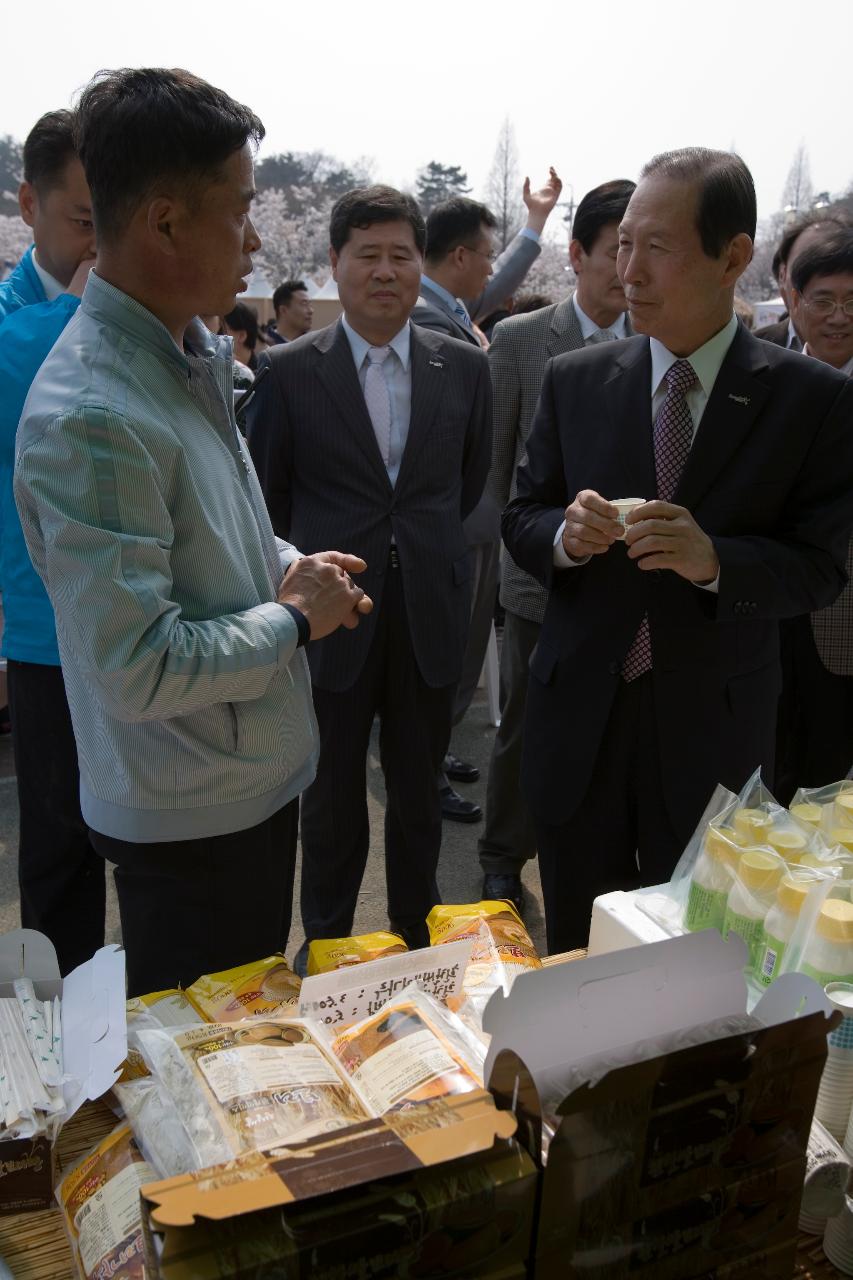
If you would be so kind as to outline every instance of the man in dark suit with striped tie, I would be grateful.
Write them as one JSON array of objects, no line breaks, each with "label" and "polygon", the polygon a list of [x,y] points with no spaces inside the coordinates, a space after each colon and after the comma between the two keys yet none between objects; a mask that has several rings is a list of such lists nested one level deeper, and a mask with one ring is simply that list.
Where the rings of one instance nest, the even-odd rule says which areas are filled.
[{"label": "man in dark suit with striped tie", "polygon": [[317,779],[302,798],[302,916],[307,940],[350,934],[369,846],[365,767],[373,716],[380,715],[380,753],[386,784],[385,852],[390,925],[412,946],[427,945],[426,914],[439,898],[436,875],[442,829],[437,774],[448,746],[454,691],[460,675],[470,612],[470,568],[462,523],[482,494],[491,451],[491,389],[486,355],[478,348],[410,324],[420,284],[426,226],[414,200],[384,186],[348,192],[331,212],[330,257],[344,312],[339,322],[267,353],[272,372],[261,385],[248,419],[249,441],[276,531],[288,530],[306,552],[324,540],[358,549],[368,568],[359,581],[376,605],[364,628],[348,635],[352,645],[323,642],[309,645],[309,663],[322,744]]},{"label": "man in dark suit with striped tie", "polygon": [[[828,605],[841,592],[853,509],[853,386],[836,370],[752,337],[732,314],[735,285],[750,261],[757,213],[752,177],[740,157],[700,147],[657,156],[645,167],[621,225],[617,266],[636,336],[556,358],[548,367],[515,498],[504,513],[504,537],[512,558],[550,590],[540,638],[531,658],[522,778],[536,828],[549,951],[585,944],[593,898],[603,891],[667,879],[718,782],[736,791],[758,765],[771,777],[779,683],[779,620]],[[624,539],[612,498],[647,498],[628,518]]]}]

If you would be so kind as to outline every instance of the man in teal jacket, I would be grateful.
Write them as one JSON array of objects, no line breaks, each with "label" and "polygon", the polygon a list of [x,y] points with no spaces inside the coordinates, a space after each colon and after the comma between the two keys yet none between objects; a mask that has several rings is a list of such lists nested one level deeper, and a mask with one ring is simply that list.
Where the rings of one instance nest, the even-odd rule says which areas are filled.
[{"label": "man in teal jacket", "polygon": [[104,941],[105,878],[103,861],[93,849],[80,807],[77,756],[60,663],[52,605],[29,558],[12,492],[16,429],[31,383],[51,348],[78,308],[95,247],[89,190],[74,144],[70,111],[56,111],[44,115],[31,130],[24,147],[24,178],[19,194],[21,217],[33,230],[34,243],[0,289],[0,579],[5,619],[1,651],[8,660],[8,686],[20,812],[19,879],[22,925],[41,930],[54,942],[63,974],[90,956]]}]

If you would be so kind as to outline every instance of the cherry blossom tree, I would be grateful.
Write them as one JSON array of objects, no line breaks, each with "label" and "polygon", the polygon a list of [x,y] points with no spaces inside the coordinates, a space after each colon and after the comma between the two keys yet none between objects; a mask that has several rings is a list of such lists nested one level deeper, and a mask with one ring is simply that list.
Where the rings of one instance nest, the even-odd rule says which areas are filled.
[{"label": "cherry blossom tree", "polygon": [[309,187],[292,187],[285,191],[276,187],[260,191],[253,205],[252,217],[263,244],[256,256],[257,267],[274,285],[285,279],[313,276],[328,265],[328,233],[330,212],[333,201],[331,196],[320,196]]}]

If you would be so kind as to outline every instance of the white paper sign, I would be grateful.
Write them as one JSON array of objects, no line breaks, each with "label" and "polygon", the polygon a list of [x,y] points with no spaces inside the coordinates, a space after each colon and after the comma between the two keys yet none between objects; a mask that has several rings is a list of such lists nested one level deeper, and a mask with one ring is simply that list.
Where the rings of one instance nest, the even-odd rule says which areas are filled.
[{"label": "white paper sign", "polygon": [[415,982],[440,1002],[461,996],[464,975],[471,956],[473,941],[465,940],[400,954],[306,978],[302,984],[300,995],[300,1016],[313,1018],[337,1030],[345,1028],[379,1011],[391,998]]}]

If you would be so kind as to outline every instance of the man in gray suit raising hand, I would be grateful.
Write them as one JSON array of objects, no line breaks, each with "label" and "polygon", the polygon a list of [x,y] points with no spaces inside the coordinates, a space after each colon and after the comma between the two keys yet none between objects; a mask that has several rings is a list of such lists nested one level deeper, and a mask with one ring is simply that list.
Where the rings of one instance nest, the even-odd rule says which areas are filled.
[{"label": "man in gray suit raising hand", "polygon": [[[575,291],[558,304],[505,320],[496,327],[489,353],[494,395],[494,449],[488,492],[500,510],[515,494],[515,473],[524,453],[548,359],[593,343],[628,336],[632,331],[625,314],[627,303],[615,270],[619,225],[635,186],[630,180],[613,180],[590,191],[580,200],[573,223],[569,254],[577,282]],[[530,655],[537,641],[548,595],[545,589],[504,553],[500,595],[505,617],[500,673],[501,723],[496,737],[488,776],[485,831],[478,844],[484,876],[483,898],[510,898],[520,909],[523,898],[520,873],[525,861],[535,856],[535,836],[520,789],[521,742]]]}]

